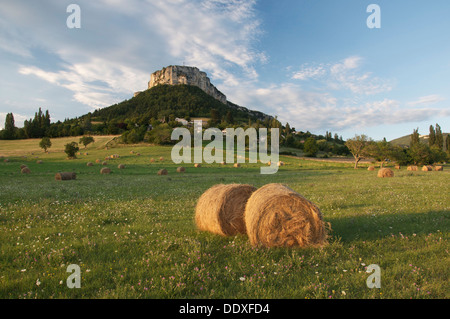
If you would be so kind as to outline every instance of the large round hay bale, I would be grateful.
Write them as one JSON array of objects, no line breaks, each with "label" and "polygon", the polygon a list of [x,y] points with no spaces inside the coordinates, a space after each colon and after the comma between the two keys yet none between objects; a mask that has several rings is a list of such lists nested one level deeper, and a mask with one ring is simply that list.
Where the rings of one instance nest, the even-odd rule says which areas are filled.
[{"label": "large round hay bale", "polygon": [[407,167],[407,170],[410,171],[418,171],[418,166],[412,165],[411,165]]},{"label": "large round hay bale", "polygon": [[435,171],[443,171],[443,166],[435,166]]},{"label": "large round hay bale", "polygon": [[21,171],[22,174],[30,174],[31,172],[31,170],[27,167],[26,166],[22,168]]},{"label": "large round hay bale", "polygon": [[202,194],[197,203],[195,213],[195,222],[199,230],[204,231],[208,231],[212,233],[224,236],[231,236],[240,233],[245,235],[246,231],[244,217],[245,207],[249,198],[256,188],[250,185],[244,184],[231,184],[227,185],[219,184],[210,188]]},{"label": "large round hay bale", "polygon": [[24,164],[21,164],[20,167],[20,169],[26,168],[28,166]]},{"label": "large round hay bale", "polygon": [[157,174],[158,175],[168,175],[168,171],[166,169],[162,169],[158,171]]},{"label": "large round hay bale", "polygon": [[118,169],[125,169],[125,165],[123,164],[119,164],[118,167]]},{"label": "large round hay bale", "polygon": [[184,173],[186,169],[184,168],[186,167],[178,167],[176,171],[179,173]]},{"label": "large round hay bale", "polygon": [[422,167],[422,171],[433,171],[433,166],[429,165],[425,165]]},{"label": "large round hay bale", "polygon": [[92,167],[94,164],[92,162],[88,162],[86,165],[90,167]]},{"label": "large round hay bale", "polygon": [[261,187],[252,194],[247,203],[244,216],[247,232],[250,242],[253,246],[276,247],[292,247],[297,246],[304,247],[308,246],[317,247],[327,244],[327,232],[320,210],[316,205],[285,185],[273,183]]},{"label": "large round hay bale", "polygon": [[201,167],[201,164],[197,163],[196,164],[195,162],[194,167],[199,168]]},{"label": "large round hay bale", "polygon": [[369,166],[368,169],[368,171],[375,171],[375,167],[373,166]]},{"label": "large round hay bale", "polygon": [[111,173],[111,169],[107,167],[103,167],[100,171],[101,174],[109,174]]},{"label": "large round hay bale", "polygon": [[382,168],[378,171],[377,175],[378,177],[383,178],[390,177],[394,177],[394,173],[391,169],[387,168]]},{"label": "large round hay bale", "polygon": [[55,180],[72,180],[76,179],[76,173],[72,172],[60,172],[55,174]]}]

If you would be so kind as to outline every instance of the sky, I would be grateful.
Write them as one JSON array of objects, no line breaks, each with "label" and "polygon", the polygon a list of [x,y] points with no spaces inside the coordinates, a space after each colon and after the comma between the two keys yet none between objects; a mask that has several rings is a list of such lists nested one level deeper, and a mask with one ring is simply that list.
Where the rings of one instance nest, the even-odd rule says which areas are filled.
[{"label": "sky", "polygon": [[[429,126],[438,123],[444,132],[450,132],[450,0],[421,1],[359,0],[100,0],[93,1],[77,0],[0,0],[0,127],[4,127],[5,114],[13,112],[17,127],[23,126],[23,121],[33,117],[39,107],[49,111],[53,122],[75,117],[131,98],[134,92],[146,89],[151,73],[169,65],[192,65],[206,72],[211,81],[231,102],[278,117],[283,124],[288,123],[298,131],[309,131],[315,134],[336,133],[345,139],[364,133],[375,140],[395,138],[410,134],[417,127],[420,134],[428,134]],[[68,28],[67,20],[73,21],[73,11],[67,9],[71,3],[80,7],[80,28]],[[372,3],[379,6],[379,19],[374,20],[375,11],[367,10]],[[368,21],[380,23],[378,28],[369,28]]]}]

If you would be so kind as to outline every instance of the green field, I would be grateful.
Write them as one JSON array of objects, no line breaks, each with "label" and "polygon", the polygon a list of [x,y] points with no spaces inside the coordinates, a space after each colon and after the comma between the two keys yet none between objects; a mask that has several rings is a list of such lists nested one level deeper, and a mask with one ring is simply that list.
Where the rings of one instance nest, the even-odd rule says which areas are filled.
[{"label": "green field", "polygon": [[[259,164],[243,164],[241,168],[204,163],[200,169],[188,163],[184,174],[175,173],[177,165],[170,161],[171,148],[143,145],[109,149],[103,147],[109,138],[91,145],[73,160],[67,160],[62,150],[52,146],[48,155],[30,141],[0,141],[0,154],[8,158],[9,162],[0,161],[0,298],[306,298],[450,298],[449,272],[450,196],[448,191],[450,166],[445,166],[442,172],[410,172],[403,169],[395,171],[395,178],[379,179],[363,165],[355,171],[351,163],[334,163],[313,161],[281,156],[286,165],[274,175],[260,175]],[[258,187],[274,182],[284,183],[318,205],[332,229],[328,245],[321,249],[253,248],[244,234],[227,238],[197,231],[194,222],[194,212],[197,199],[208,188],[219,183],[248,183]],[[368,289],[366,267],[374,263],[381,267],[381,289]],[[82,275],[80,289],[69,289],[66,285],[69,264],[79,264]],[[110,175],[100,175],[101,163],[87,168],[86,162],[102,159],[111,154],[120,154],[120,159],[109,159]],[[55,181],[54,176],[57,171],[75,171],[78,179],[70,181]],[[27,164],[32,174],[20,174],[20,164]],[[156,171],[165,167],[170,173],[166,176],[157,176]],[[125,170],[116,169],[119,163],[126,164]],[[65,143],[53,138],[54,146]],[[131,149],[142,155],[130,154]],[[150,164],[150,158],[159,160]]]}]

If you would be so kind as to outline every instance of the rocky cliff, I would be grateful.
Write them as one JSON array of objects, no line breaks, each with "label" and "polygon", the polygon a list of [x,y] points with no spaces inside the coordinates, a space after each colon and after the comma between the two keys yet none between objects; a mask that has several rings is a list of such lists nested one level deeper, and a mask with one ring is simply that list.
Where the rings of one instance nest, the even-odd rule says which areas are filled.
[{"label": "rocky cliff", "polygon": [[213,85],[211,83],[205,72],[200,71],[197,67],[179,66],[168,66],[151,74],[151,78],[148,84],[149,89],[155,86],[162,84],[174,85],[183,84],[196,86],[202,89],[206,93],[210,95],[221,102],[227,105],[227,100],[226,96],[222,93]]}]

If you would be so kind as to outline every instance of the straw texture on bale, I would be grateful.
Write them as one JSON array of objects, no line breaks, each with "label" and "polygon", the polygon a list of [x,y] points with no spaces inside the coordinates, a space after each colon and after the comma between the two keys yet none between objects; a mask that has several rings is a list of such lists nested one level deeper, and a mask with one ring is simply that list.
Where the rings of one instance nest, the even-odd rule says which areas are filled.
[{"label": "straw texture on bale", "polygon": [[88,166],[90,167],[94,165],[92,162],[88,162],[87,165]]},{"label": "straw texture on bale", "polygon": [[185,168],[183,167],[178,167],[177,170],[178,173],[182,173],[185,172]]},{"label": "straw texture on bale", "polygon": [[168,175],[168,171],[166,169],[162,169],[160,170],[159,170],[157,174],[160,175]]},{"label": "straw texture on bale", "polygon": [[101,169],[100,172],[102,174],[109,174],[111,173],[111,169],[107,167],[105,167]]},{"label": "straw texture on bale", "polygon": [[125,165],[123,164],[119,164],[118,167],[118,169],[125,169]]},{"label": "straw texture on bale", "polygon": [[435,171],[443,171],[443,166],[435,166]]},{"label": "straw texture on bale", "polygon": [[76,179],[76,173],[72,172],[60,172],[55,175],[55,180],[72,180]]},{"label": "straw texture on bale", "polygon": [[27,167],[26,166],[22,168],[21,171],[22,174],[30,174],[31,172],[31,170]]},{"label": "straw texture on bale", "polygon": [[368,169],[368,171],[375,171],[375,167],[373,166],[369,166]]},{"label": "straw texture on bale", "polygon": [[408,171],[418,171],[418,167],[413,165],[409,166],[407,168]]},{"label": "straw texture on bale", "polygon": [[378,171],[377,176],[381,178],[390,177],[394,177],[394,173],[391,169],[387,168],[382,168]]},{"label": "straw texture on bale", "polygon": [[433,167],[429,165],[426,165],[422,167],[422,171],[433,171]]},{"label": "straw texture on bale", "polygon": [[272,183],[274,184],[268,184],[260,188],[252,194],[247,203],[244,216],[247,232],[250,242],[253,246],[276,247],[293,247],[297,246],[302,247],[319,247],[327,244],[327,230],[320,211],[316,205],[285,185]]},{"label": "straw texture on bale", "polygon": [[197,203],[195,213],[195,222],[199,230],[205,231],[224,236],[232,236],[240,233],[245,235],[246,231],[244,217],[245,207],[248,199],[257,188],[246,184],[231,184],[227,185],[219,184],[210,188],[202,194]]}]

